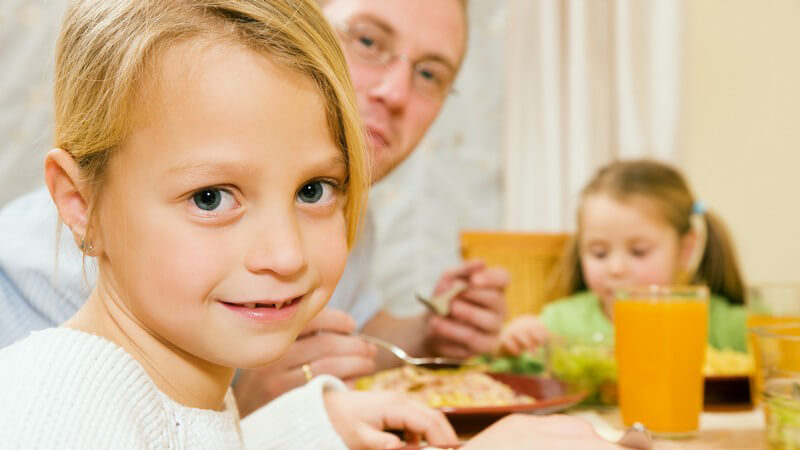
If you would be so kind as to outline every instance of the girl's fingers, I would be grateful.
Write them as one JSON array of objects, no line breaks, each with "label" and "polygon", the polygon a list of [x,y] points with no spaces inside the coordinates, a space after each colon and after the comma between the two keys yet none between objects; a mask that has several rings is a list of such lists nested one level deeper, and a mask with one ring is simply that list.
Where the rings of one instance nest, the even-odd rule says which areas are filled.
[{"label": "girl's fingers", "polygon": [[443,413],[405,398],[398,395],[396,399],[392,399],[394,405],[399,406],[393,409],[384,417],[384,424],[386,429],[401,429],[416,435],[423,436],[428,443],[435,446],[443,446],[455,444],[458,440],[455,432]]},{"label": "girl's fingers", "polygon": [[363,448],[376,449],[390,449],[401,448],[406,446],[400,438],[393,434],[375,429],[365,425],[358,433]]},{"label": "girl's fingers", "polygon": [[503,340],[502,349],[504,352],[514,356],[518,355],[520,352],[520,347],[514,335],[509,335]]}]

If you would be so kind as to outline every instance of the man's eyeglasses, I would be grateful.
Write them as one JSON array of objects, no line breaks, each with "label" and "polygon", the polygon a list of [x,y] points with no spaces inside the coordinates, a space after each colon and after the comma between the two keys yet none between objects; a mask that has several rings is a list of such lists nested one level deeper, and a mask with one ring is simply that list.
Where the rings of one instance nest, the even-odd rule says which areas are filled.
[{"label": "man's eyeglasses", "polygon": [[[387,66],[398,59],[409,60],[408,56],[397,52],[394,37],[385,30],[376,25],[365,23],[357,23],[355,24],[342,24],[337,27],[343,38],[343,42],[349,53],[361,63],[372,66]],[[453,68],[441,61],[434,59],[424,59],[413,63],[412,70],[412,87],[421,94],[432,99],[441,100],[452,92],[452,85],[455,75]]]}]

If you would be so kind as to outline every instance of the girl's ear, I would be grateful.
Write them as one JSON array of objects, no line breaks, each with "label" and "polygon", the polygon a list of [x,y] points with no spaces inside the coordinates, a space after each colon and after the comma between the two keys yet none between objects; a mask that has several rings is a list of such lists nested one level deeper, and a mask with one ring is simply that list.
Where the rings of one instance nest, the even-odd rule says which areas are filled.
[{"label": "girl's ear", "polygon": [[[76,243],[80,247],[86,241],[83,250],[90,255],[96,246],[86,234],[89,224],[89,190],[81,175],[79,167],[73,157],[63,149],[57,148],[47,153],[45,161],[45,180],[52,199],[58,210],[60,218],[71,230]],[[90,245],[92,251],[88,251]]]}]

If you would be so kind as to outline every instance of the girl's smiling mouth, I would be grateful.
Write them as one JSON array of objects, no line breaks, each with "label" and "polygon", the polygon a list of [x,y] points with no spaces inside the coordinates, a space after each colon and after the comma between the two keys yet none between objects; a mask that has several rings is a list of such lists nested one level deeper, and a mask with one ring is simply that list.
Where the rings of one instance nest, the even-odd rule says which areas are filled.
[{"label": "girl's smiling mouth", "polygon": [[248,302],[232,302],[221,300],[216,301],[230,311],[234,312],[247,319],[265,323],[282,321],[293,317],[297,310],[299,305],[305,296],[303,295],[297,297],[281,300],[264,300]]}]

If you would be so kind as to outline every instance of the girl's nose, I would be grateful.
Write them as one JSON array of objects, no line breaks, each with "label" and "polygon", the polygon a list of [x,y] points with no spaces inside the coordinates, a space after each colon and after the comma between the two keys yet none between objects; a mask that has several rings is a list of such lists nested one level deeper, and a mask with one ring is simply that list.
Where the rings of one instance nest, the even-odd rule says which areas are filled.
[{"label": "girl's nose", "polygon": [[609,259],[609,273],[617,277],[621,276],[625,274],[627,265],[625,259],[622,255],[618,254],[612,254]]},{"label": "girl's nose", "polygon": [[259,226],[255,232],[255,236],[249,249],[246,261],[247,269],[254,273],[272,272],[282,276],[290,276],[296,274],[305,268],[307,261],[301,231],[294,216],[278,217],[273,216],[271,220],[263,222],[263,226]]}]

